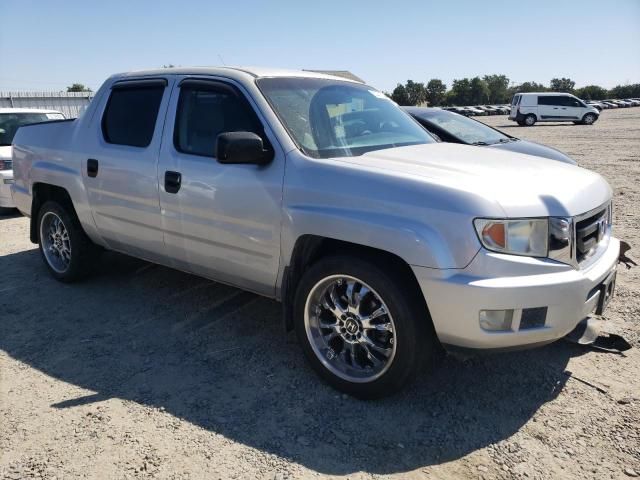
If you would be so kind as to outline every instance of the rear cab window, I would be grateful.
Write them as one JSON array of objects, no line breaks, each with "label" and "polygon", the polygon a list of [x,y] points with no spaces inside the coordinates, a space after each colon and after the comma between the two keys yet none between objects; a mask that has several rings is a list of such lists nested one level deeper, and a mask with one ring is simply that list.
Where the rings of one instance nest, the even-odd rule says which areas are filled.
[{"label": "rear cab window", "polygon": [[161,103],[167,82],[163,79],[143,81],[127,81],[114,84],[102,118],[102,131],[105,142],[112,144],[123,145],[145,148],[149,146],[152,140]]}]

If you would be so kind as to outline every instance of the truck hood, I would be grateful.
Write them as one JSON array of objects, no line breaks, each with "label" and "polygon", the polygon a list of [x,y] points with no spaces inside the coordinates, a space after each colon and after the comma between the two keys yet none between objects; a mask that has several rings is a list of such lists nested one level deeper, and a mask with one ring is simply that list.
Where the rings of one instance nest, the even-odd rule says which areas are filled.
[{"label": "truck hood", "polygon": [[10,160],[12,156],[12,147],[10,146],[0,146],[0,160]]},{"label": "truck hood", "polygon": [[339,158],[334,160],[389,174],[425,179],[425,183],[436,184],[472,194],[495,201],[504,212],[497,212],[496,216],[503,214],[507,217],[570,216],[581,214],[599,206],[610,200],[612,193],[610,186],[600,175],[580,167],[544,158],[501,150],[446,143],[439,143],[386,149],[369,152],[360,156]]}]

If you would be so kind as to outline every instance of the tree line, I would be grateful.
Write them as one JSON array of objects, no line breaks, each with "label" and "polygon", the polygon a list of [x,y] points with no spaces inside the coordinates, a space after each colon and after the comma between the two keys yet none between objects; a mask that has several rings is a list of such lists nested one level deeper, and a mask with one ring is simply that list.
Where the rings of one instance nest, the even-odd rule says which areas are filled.
[{"label": "tree line", "polygon": [[446,84],[439,79],[431,79],[426,84],[409,80],[404,84],[398,84],[392,93],[384,92],[392,99],[401,106],[413,106],[427,103],[432,106],[491,104],[499,104],[510,103],[514,94],[519,93],[550,91],[571,93],[585,100],[601,100],[609,98],[621,98],[640,97],[640,84],[619,85],[609,90],[597,85],[590,85],[576,89],[574,81],[569,78],[553,78],[548,86],[532,81],[519,84],[511,85],[508,76],[494,74],[453,80],[451,87],[448,89]]}]

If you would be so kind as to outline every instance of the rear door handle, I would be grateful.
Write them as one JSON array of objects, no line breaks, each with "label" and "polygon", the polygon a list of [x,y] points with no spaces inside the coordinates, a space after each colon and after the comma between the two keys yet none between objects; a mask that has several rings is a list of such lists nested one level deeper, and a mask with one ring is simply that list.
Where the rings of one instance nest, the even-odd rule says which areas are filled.
[{"label": "rear door handle", "polygon": [[165,192],[175,194],[180,190],[181,184],[181,173],[173,171],[165,171]]},{"label": "rear door handle", "polygon": [[98,175],[99,165],[98,160],[94,159],[88,159],[87,162],[87,175],[92,178],[94,178]]}]

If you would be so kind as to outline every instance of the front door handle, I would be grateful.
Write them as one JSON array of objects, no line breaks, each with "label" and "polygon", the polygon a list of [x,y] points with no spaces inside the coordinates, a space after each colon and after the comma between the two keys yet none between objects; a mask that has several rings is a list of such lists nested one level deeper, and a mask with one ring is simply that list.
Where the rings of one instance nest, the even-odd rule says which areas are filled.
[{"label": "front door handle", "polygon": [[88,159],[87,162],[87,175],[92,178],[94,178],[98,175],[99,165],[98,160],[94,159]]},{"label": "front door handle", "polygon": [[181,173],[173,171],[165,171],[165,192],[175,194],[180,190],[181,184]]}]

